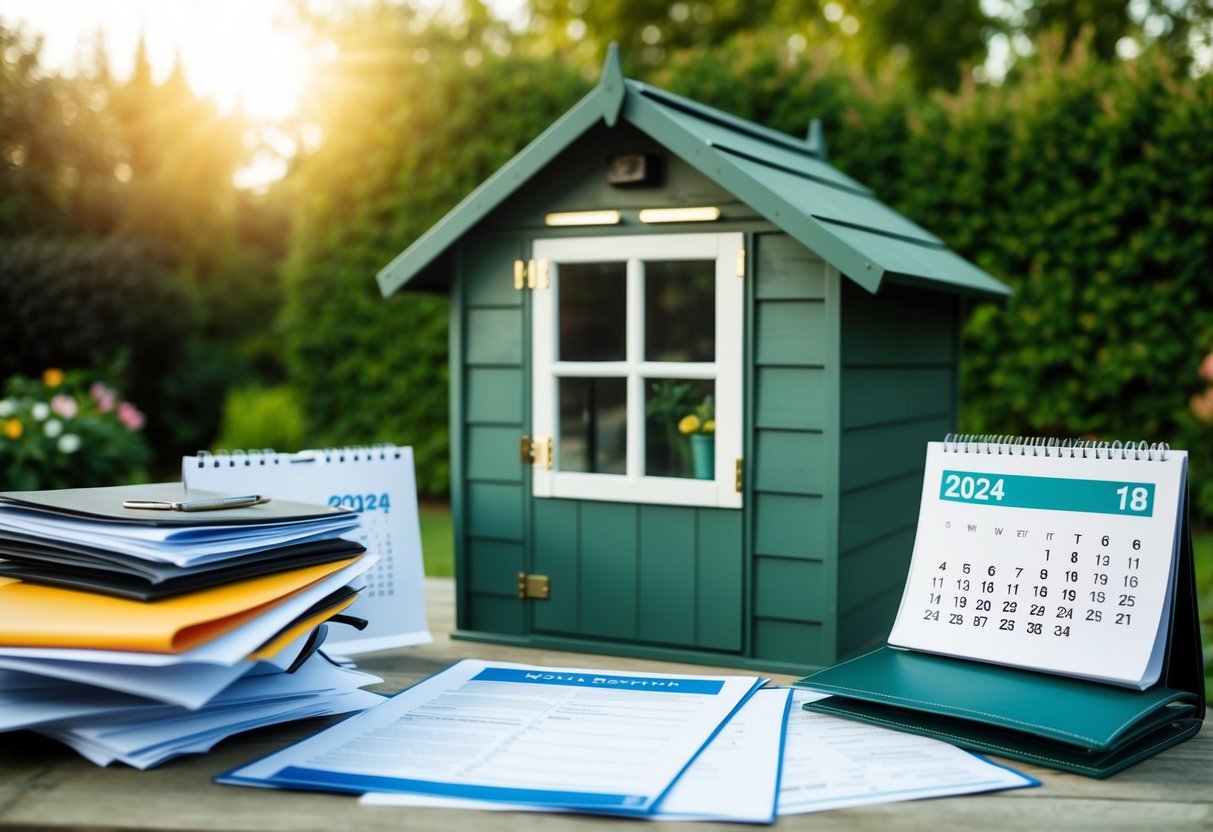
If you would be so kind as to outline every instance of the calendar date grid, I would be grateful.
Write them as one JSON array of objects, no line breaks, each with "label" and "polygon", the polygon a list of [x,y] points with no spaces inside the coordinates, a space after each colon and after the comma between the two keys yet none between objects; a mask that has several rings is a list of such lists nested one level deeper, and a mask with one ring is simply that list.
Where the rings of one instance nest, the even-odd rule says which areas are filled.
[{"label": "calendar date grid", "polygon": [[1037,530],[959,520],[943,520],[942,535],[951,538],[950,545],[938,546],[939,557],[925,557],[921,620],[943,628],[962,628],[999,633],[1002,638],[1058,640],[1080,639],[1085,628],[1133,629],[1141,619],[1143,594],[1149,590],[1148,570],[1143,569],[1143,538],[1123,530],[1091,533],[1058,526]]}]

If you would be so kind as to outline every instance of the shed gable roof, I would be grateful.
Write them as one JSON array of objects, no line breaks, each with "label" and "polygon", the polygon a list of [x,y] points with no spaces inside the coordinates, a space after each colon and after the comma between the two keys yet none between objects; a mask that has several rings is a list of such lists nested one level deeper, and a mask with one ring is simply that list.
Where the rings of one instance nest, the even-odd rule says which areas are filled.
[{"label": "shed gable roof", "polygon": [[599,121],[612,125],[622,119],[638,128],[869,291],[876,292],[887,277],[898,282],[988,297],[1005,298],[1011,290],[992,276],[950,251],[939,238],[882,204],[864,186],[826,163],[809,143],[622,76],[616,50],[612,47],[599,85],[470,194],[378,273],[377,280],[385,297],[412,283],[418,288],[436,282],[422,277],[439,263],[447,250],[487,215]]}]

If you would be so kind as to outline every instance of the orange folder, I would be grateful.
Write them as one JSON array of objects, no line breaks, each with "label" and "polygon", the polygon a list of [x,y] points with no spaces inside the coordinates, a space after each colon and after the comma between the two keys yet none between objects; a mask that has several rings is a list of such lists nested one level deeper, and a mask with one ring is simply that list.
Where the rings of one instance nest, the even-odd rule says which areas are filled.
[{"label": "orange folder", "polygon": [[105,649],[176,654],[197,647],[244,623],[358,560],[350,558],[252,578],[164,599],[146,602],[56,587],[29,584],[16,579],[0,577],[0,646]]}]

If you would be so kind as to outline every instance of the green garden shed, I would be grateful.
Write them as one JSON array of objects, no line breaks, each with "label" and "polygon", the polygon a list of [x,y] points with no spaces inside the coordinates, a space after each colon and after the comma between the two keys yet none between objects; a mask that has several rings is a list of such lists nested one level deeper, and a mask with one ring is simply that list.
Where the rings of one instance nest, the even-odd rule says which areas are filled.
[{"label": "green garden shed", "polygon": [[1007,287],[947,249],[938,238],[880,203],[867,188],[829,165],[817,130],[805,142],[624,77],[613,47],[597,87],[379,272],[383,295],[405,289],[450,294],[451,484],[456,562],[457,636],[478,640],[804,673],[884,640],[896,612],[913,544],[926,442],[956,429],[963,298],[1003,298]]}]

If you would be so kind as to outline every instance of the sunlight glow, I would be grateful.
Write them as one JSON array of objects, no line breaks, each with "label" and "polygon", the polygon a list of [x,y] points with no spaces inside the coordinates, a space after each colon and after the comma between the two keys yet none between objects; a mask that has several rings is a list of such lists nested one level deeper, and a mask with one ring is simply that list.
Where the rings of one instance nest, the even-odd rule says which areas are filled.
[{"label": "sunlight glow", "polygon": [[212,97],[223,112],[240,108],[253,119],[270,122],[280,121],[296,114],[308,84],[313,58],[305,44],[298,36],[274,30],[248,28],[228,28],[221,34],[182,34],[182,60],[192,87],[200,94]]}]

